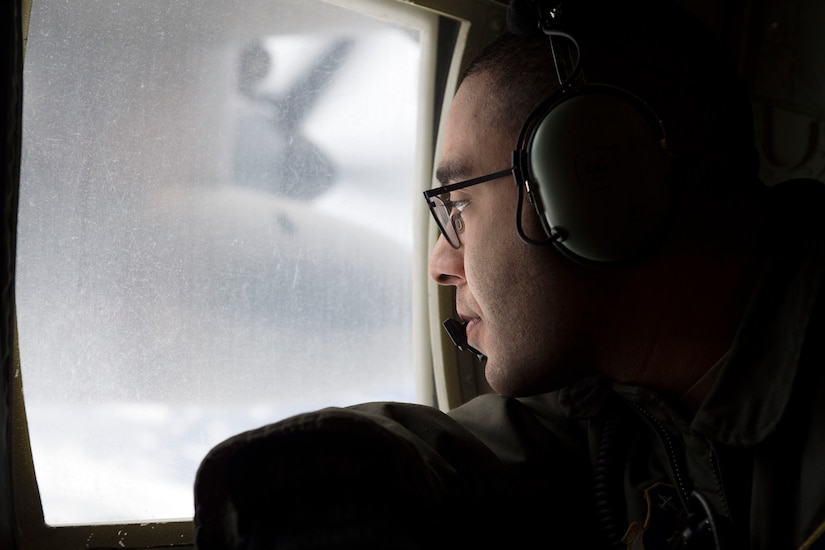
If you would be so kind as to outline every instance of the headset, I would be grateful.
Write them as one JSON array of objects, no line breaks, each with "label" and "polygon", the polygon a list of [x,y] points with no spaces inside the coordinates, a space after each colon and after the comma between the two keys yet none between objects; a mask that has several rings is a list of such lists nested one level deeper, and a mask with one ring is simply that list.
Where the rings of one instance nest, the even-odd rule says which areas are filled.
[{"label": "headset", "polygon": [[[627,90],[611,85],[586,83],[582,73],[581,50],[574,36],[558,29],[558,20],[563,17],[561,6],[548,8],[537,2],[539,28],[550,40],[559,88],[532,111],[522,126],[513,155],[513,170],[519,193],[519,209],[517,213],[517,229],[522,240],[530,244],[546,244],[551,242],[567,257],[584,264],[620,263],[638,258],[655,245],[669,217],[673,196],[670,174],[671,158],[662,121],[647,103]],[[522,224],[522,204],[524,190],[540,219],[546,239],[535,239],[527,235]]]}]

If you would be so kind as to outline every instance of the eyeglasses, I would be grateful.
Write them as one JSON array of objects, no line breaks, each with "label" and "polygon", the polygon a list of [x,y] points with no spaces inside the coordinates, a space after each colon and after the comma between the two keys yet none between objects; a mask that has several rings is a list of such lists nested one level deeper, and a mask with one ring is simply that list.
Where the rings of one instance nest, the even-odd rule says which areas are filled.
[{"label": "eyeglasses", "polygon": [[513,173],[513,166],[511,168],[453,184],[428,190],[423,193],[432,214],[441,232],[449,244],[457,250],[460,246],[460,241],[458,235],[463,229],[463,223],[460,214],[466,204],[461,201],[453,201],[442,199],[439,195],[443,196],[454,191],[503,177]]}]

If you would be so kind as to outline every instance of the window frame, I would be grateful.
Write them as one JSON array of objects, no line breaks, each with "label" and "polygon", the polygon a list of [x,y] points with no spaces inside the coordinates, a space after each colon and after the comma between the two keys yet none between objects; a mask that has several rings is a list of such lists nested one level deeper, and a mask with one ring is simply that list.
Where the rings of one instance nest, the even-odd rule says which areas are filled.
[{"label": "window frame", "polygon": [[[45,523],[30,446],[15,322],[14,279],[16,216],[19,182],[22,99],[10,98],[17,115],[5,120],[16,133],[17,148],[4,176],[3,200],[5,219],[3,238],[12,243],[2,252],[9,271],[3,274],[2,300],[3,320],[0,335],[3,339],[0,393],[8,397],[0,408],[0,425],[7,437],[0,439],[0,471],[9,472],[0,479],[0,543],[3,547],[36,550],[89,547],[136,548],[194,548],[193,520],[50,526]],[[417,383],[422,394],[443,410],[448,410],[486,390],[477,382],[481,367],[471,357],[458,353],[441,332],[441,317],[452,315],[453,293],[428,281],[424,267],[437,234],[424,205],[414,200],[415,238],[414,261],[421,266],[413,280],[413,329],[418,368]],[[435,67],[435,79],[421,84],[419,92],[430,97],[431,112],[419,116],[419,149],[426,152],[420,160],[420,173],[416,175],[422,190],[430,187],[433,160],[439,147],[439,129],[462,68],[473,54],[503,30],[506,5],[492,0],[385,0],[407,9],[423,8],[436,14],[439,19],[436,51],[428,52]],[[20,59],[9,55],[12,62],[8,69],[12,86],[22,82],[22,67],[32,2],[37,0],[13,0],[5,4],[8,15],[2,19],[14,32],[3,33]],[[344,7],[373,4],[379,12],[380,0],[330,0]]]}]

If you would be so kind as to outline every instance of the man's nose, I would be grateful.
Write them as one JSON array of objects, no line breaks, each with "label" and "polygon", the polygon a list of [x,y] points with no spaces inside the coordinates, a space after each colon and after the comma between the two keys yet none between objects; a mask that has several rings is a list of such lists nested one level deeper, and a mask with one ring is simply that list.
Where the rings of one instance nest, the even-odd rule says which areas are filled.
[{"label": "man's nose", "polygon": [[463,258],[463,246],[457,249],[451,246],[443,235],[440,235],[432,251],[429,259],[428,268],[429,275],[433,281],[439,284],[456,286],[465,280]]}]

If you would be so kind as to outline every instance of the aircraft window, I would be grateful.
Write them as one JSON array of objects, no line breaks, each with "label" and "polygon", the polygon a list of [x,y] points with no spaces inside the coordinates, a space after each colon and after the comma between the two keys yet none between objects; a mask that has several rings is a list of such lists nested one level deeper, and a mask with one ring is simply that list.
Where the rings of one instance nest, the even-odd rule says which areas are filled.
[{"label": "aircraft window", "polygon": [[430,15],[411,15],[410,6],[391,6],[404,17],[390,19],[348,9],[369,10],[370,2],[346,2],[347,7],[309,0],[73,1],[33,1],[25,67],[24,134],[18,235],[17,310],[23,385],[35,469],[47,524],[54,525],[191,517],[193,474],[207,450],[228,436],[308,409],[380,399],[427,402],[416,382],[413,337],[413,272],[422,271],[413,248],[413,216],[422,186],[429,183],[429,163],[415,154],[418,142],[430,143],[418,89],[429,67],[421,62],[436,34]]}]

